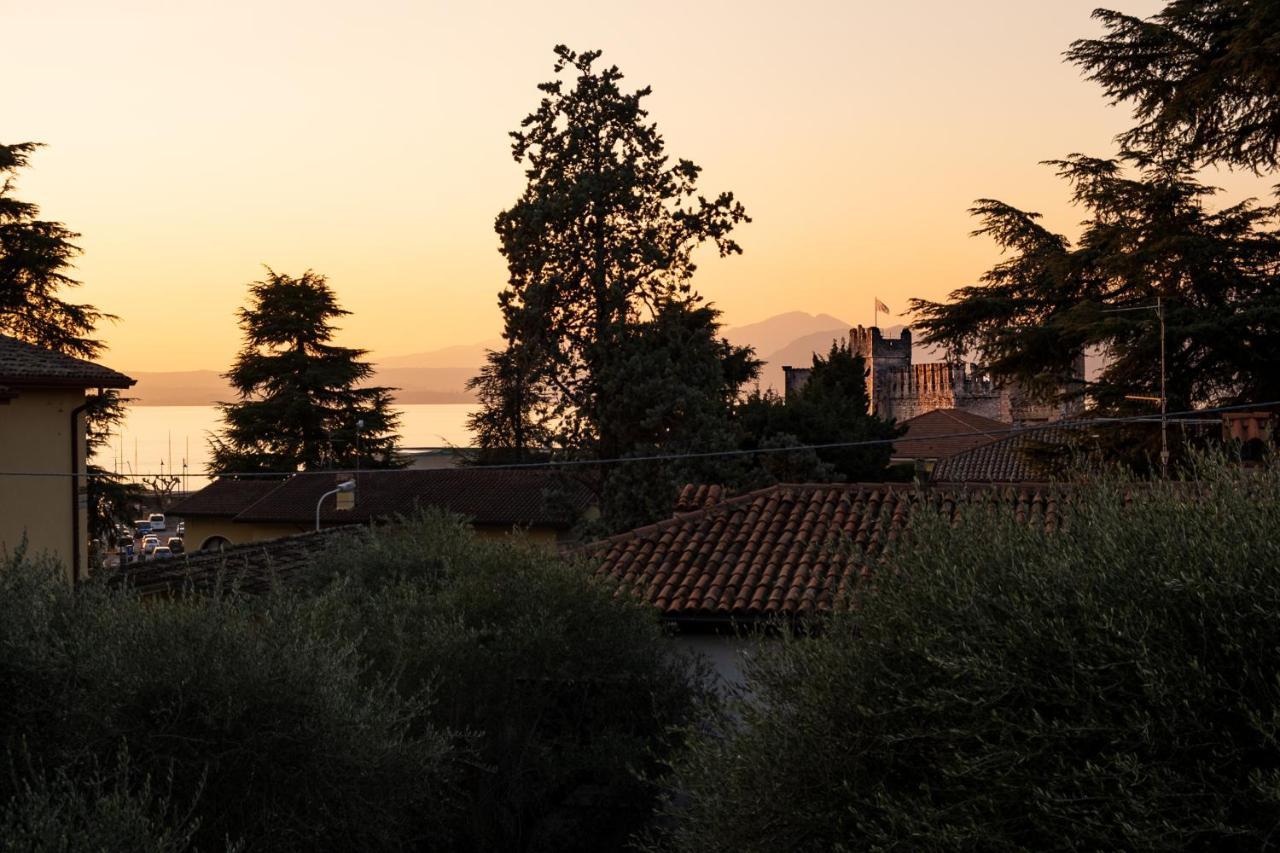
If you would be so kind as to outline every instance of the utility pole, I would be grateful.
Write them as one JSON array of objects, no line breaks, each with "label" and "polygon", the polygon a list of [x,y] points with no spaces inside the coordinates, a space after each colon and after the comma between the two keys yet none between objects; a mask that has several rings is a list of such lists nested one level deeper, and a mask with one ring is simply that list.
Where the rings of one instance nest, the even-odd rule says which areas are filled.
[{"label": "utility pole", "polygon": [[1161,409],[1161,453],[1162,475],[1167,480],[1168,472],[1169,454],[1167,436],[1167,404],[1166,381],[1166,328],[1162,297],[1157,297],[1156,309],[1160,327],[1161,375],[1160,403]]},{"label": "utility pole", "polygon": [[355,466],[356,478],[356,482],[358,485],[358,478],[361,468],[361,431],[364,427],[365,423],[363,419],[358,419],[355,424],[356,428],[355,438],[356,450]]},{"label": "utility pole", "polygon": [[1138,395],[1126,395],[1126,399],[1158,402],[1160,407],[1161,441],[1161,451],[1160,456],[1162,477],[1167,479],[1170,456],[1167,434],[1167,404],[1166,333],[1165,311],[1163,305],[1163,298],[1158,296],[1155,305],[1136,306],[1125,308],[1105,309],[1103,313],[1117,313],[1133,311],[1151,310],[1155,311],[1159,322],[1160,342],[1160,393],[1158,398]]}]

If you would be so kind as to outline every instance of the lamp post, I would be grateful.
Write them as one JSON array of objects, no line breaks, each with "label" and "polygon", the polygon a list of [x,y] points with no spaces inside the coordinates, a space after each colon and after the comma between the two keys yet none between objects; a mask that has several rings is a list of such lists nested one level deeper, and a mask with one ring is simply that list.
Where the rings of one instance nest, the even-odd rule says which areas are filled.
[{"label": "lamp post", "polygon": [[315,531],[320,532],[320,517],[321,507],[325,499],[338,494],[351,492],[356,488],[356,484],[354,480],[349,480],[338,484],[336,488],[325,493],[317,501],[315,513]]},{"label": "lamp post", "polygon": [[360,472],[361,456],[361,431],[364,427],[365,423],[363,419],[358,419],[355,424],[356,428],[355,439],[356,449],[355,468],[357,479]]},{"label": "lamp post", "polygon": [[1155,311],[1159,322],[1160,334],[1160,394],[1158,398],[1138,395],[1126,395],[1126,399],[1141,400],[1160,403],[1161,439],[1161,458],[1162,475],[1166,480],[1168,476],[1168,465],[1170,457],[1167,438],[1167,404],[1166,381],[1166,331],[1165,316],[1162,297],[1157,297],[1155,305],[1136,306],[1125,308],[1106,309],[1103,313],[1116,313],[1132,311],[1151,310]]}]

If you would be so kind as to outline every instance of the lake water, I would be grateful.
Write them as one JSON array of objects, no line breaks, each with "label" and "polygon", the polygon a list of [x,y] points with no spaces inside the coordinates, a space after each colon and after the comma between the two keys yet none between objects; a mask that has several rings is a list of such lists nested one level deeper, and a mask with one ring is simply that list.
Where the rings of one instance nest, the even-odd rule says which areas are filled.
[{"label": "lake water", "polygon": [[[205,472],[210,456],[208,436],[221,425],[220,411],[214,406],[138,406],[129,408],[127,417],[110,446],[95,456],[94,461],[106,468],[127,475],[171,473],[185,476],[187,489],[199,489],[209,482]],[[469,446],[472,436],[465,426],[466,416],[477,408],[475,404],[419,404],[399,406],[401,445],[407,448],[455,446]]]}]

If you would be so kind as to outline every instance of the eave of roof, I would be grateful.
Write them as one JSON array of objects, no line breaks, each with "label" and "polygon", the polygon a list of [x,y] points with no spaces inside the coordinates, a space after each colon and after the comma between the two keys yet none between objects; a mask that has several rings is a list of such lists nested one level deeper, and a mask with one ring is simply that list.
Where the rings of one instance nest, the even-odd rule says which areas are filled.
[{"label": "eave of roof", "polygon": [[8,335],[0,335],[0,385],[16,388],[106,388],[121,389],[133,386],[136,380],[104,366],[28,343]]}]

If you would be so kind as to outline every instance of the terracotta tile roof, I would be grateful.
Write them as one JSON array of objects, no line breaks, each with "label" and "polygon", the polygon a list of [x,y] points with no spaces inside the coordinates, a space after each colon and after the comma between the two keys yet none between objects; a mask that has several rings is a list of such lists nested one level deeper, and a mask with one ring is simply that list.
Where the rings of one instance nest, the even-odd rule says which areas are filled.
[{"label": "terracotta tile roof", "polygon": [[907,431],[893,445],[892,459],[941,459],[982,445],[1007,435],[1012,428],[1011,424],[956,409],[938,409],[902,422]]},{"label": "terracotta tile roof", "polygon": [[[592,494],[578,482],[546,470],[468,468],[379,471],[365,471],[355,477],[358,482],[354,509],[338,510],[332,497],[325,501],[320,515],[323,523],[360,523],[412,513],[418,508],[439,507],[468,518],[481,525],[553,527],[563,529],[571,527],[592,504]],[[274,480],[267,489],[256,483],[252,486],[220,486],[219,480],[174,507],[171,512],[178,517],[195,505],[196,513],[229,515],[241,522],[314,522],[317,501],[347,476],[321,472],[297,474],[282,482]]]},{"label": "terracotta tile roof", "polygon": [[309,563],[317,555],[358,529],[353,525],[255,543],[227,547],[220,551],[198,551],[168,559],[136,564],[112,575],[108,582],[112,586],[128,586],[141,596],[177,593],[184,590],[209,591],[221,584],[226,588],[235,587],[244,592],[256,594],[268,591],[274,581],[287,579]]},{"label": "terracotta tile roof", "polygon": [[837,608],[854,581],[868,570],[887,544],[898,538],[914,512],[937,511],[953,518],[963,507],[991,503],[1022,521],[1055,529],[1060,524],[1058,492],[1047,487],[1029,488],[1009,486],[919,487],[907,484],[822,484],[818,485],[778,485],[585,546],[577,553],[588,561],[597,577],[610,579],[658,608],[666,618],[676,620],[745,620],[782,615],[817,615]]},{"label": "terracotta tile roof", "polygon": [[103,366],[27,343],[6,335],[0,335],[0,386],[49,386],[83,388],[127,388],[135,384],[134,379]]},{"label": "terracotta tile roof", "polygon": [[237,514],[268,493],[281,485],[280,481],[257,478],[240,480],[218,479],[168,508],[168,514],[179,517],[194,516],[224,516]]},{"label": "terracotta tile roof", "polygon": [[1044,482],[1050,478],[1043,464],[1037,464],[1036,455],[1056,446],[1065,447],[1079,446],[1086,434],[1078,428],[1048,426],[1023,431],[940,460],[932,471],[931,479],[936,482],[980,482],[993,483]]},{"label": "terracotta tile roof", "polygon": [[676,514],[698,510],[714,505],[729,497],[731,493],[725,486],[718,484],[686,484],[681,489],[677,497],[674,508]]}]

